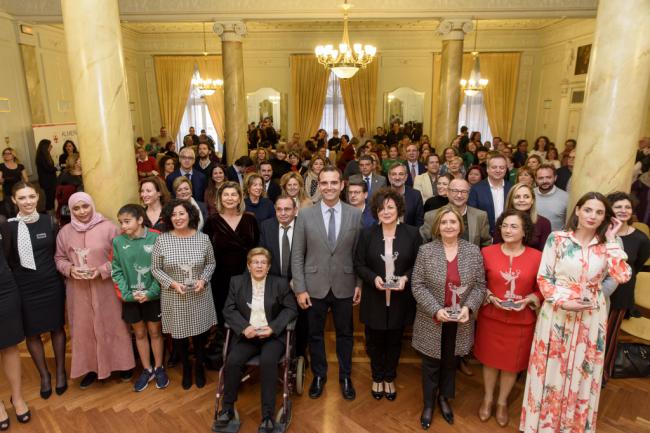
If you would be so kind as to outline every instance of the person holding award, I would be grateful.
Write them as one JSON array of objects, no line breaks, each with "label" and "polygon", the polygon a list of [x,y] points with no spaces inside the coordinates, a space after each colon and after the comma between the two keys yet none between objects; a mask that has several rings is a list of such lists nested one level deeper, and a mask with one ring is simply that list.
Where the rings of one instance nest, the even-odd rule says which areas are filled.
[{"label": "person holding award", "polygon": [[363,281],[360,315],[360,319],[365,325],[366,350],[370,358],[373,381],[371,395],[378,400],[385,396],[387,400],[393,401],[397,396],[394,381],[401,350],[401,342],[405,327],[413,322],[415,311],[415,302],[411,293],[410,281],[412,269],[422,240],[417,228],[399,222],[405,211],[404,197],[390,188],[381,188],[374,193],[371,202],[372,214],[380,223],[362,231],[356,251],[355,264],[355,271]]},{"label": "person holding award", "polygon": [[546,242],[537,278],[539,288],[545,299],[538,318],[532,344],[519,430],[527,433],[545,431],[595,432],[599,397],[603,372],[607,314],[605,298],[602,289],[603,280],[609,276],[620,284],[627,282],[632,274],[622,243],[616,235],[622,223],[616,219],[606,198],[598,192],[588,192],[577,201],[566,230],[553,232]]},{"label": "person holding award", "polygon": [[204,367],[207,331],[217,323],[210,281],[216,265],[212,246],[209,237],[198,230],[199,218],[199,210],[187,200],[174,199],[163,207],[163,220],[167,230],[157,238],[151,254],[151,271],[160,284],[161,290],[161,316],[163,333],[171,334],[176,352],[181,358],[183,368],[182,387],[186,390],[193,386],[192,367],[189,360],[189,338],[192,338],[195,358],[194,381],[198,388],[204,387],[206,382]]},{"label": "person holding award", "polygon": [[464,227],[462,216],[453,207],[445,206],[438,211],[432,225],[432,242],[420,246],[412,274],[412,292],[417,304],[413,333],[412,346],[422,354],[422,379],[424,408],[420,419],[423,429],[429,429],[432,419],[434,403],[437,396],[443,419],[453,425],[453,413],[448,399],[455,396],[455,375],[459,357],[466,355],[472,350],[474,331],[474,314],[481,306],[485,297],[486,287],[483,261],[479,247],[461,238]]},{"label": "person holding award", "polygon": [[68,203],[71,213],[71,223],[64,226],[57,235],[55,259],[57,269],[65,277],[67,310],[71,335],[72,354],[71,373],[72,378],[84,376],[80,383],[80,388],[85,389],[98,379],[108,378],[113,371],[120,371],[122,380],[130,380],[135,363],[130,332],[126,324],[122,319],[122,305],[116,294],[111,277],[111,266],[112,240],[120,234],[119,228],[96,210],[91,196],[83,192],[79,192],[70,196]]},{"label": "person holding award", "polygon": [[[475,342],[473,354],[483,364],[484,398],[478,412],[480,420],[484,422],[491,418],[494,405],[493,397],[497,381],[499,379],[499,392],[496,404],[496,422],[503,427],[508,424],[508,397],[517,379],[517,374],[527,368],[536,319],[535,311],[539,308],[543,299],[537,287],[536,279],[542,252],[525,244],[533,237],[533,223],[528,213],[514,209],[508,209],[498,218],[496,229],[502,243],[486,247],[482,251],[488,289],[485,303],[478,313]],[[511,194],[517,188],[516,184],[511,190]]]}]

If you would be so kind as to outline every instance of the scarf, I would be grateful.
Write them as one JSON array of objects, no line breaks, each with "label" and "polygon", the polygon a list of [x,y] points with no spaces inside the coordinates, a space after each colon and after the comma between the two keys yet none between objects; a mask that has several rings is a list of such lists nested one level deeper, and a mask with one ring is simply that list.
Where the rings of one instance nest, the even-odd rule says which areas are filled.
[{"label": "scarf", "polygon": [[84,192],[78,192],[71,195],[68,201],[69,208],[72,209],[77,203],[82,202],[89,204],[92,209],[92,216],[88,222],[84,223],[77,219],[71,211],[71,224],[77,232],[84,232],[88,231],[100,223],[106,220],[106,219],[101,213],[97,212],[91,196]]},{"label": "scarf", "polygon": [[36,210],[31,214],[25,216],[18,214],[15,218],[11,218],[7,221],[18,221],[18,252],[21,266],[28,269],[36,270],[35,258],[30,235],[27,225],[29,223],[34,223],[38,221],[40,216]]}]

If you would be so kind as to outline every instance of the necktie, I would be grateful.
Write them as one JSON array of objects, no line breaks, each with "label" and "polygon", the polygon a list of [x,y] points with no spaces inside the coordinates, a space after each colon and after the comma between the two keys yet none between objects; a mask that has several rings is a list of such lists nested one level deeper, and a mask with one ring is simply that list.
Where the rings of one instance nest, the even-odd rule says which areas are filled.
[{"label": "necktie", "polygon": [[187,177],[189,181],[190,180],[191,182],[191,172],[189,172],[185,174],[185,177]]},{"label": "necktie", "polygon": [[371,187],[370,177],[365,177],[365,181],[367,186],[368,197],[370,197]]},{"label": "necktie", "polygon": [[327,237],[329,246],[333,249],[335,247],[336,239],[336,230],[335,213],[335,209],[331,207],[328,211],[330,214],[329,220]]},{"label": "necktie", "polygon": [[289,267],[290,257],[291,252],[290,249],[290,245],[288,235],[288,231],[291,226],[282,226],[283,233],[282,240],[281,266],[281,276],[287,276]]},{"label": "necktie", "polygon": [[411,176],[412,180],[414,180],[416,176],[416,170],[415,165],[413,162],[411,165]]}]

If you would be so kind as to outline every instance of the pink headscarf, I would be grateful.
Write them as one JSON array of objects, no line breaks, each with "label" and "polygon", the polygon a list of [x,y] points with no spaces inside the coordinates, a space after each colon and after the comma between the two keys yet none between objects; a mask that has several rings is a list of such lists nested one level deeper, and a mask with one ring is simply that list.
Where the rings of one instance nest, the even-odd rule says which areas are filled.
[{"label": "pink headscarf", "polygon": [[84,192],[78,192],[71,195],[68,202],[69,209],[72,209],[78,202],[84,202],[90,205],[93,213],[91,219],[87,223],[83,223],[78,220],[71,211],[71,224],[77,232],[85,232],[93,228],[93,227],[106,220],[106,218],[96,210],[94,203],[90,195]]}]

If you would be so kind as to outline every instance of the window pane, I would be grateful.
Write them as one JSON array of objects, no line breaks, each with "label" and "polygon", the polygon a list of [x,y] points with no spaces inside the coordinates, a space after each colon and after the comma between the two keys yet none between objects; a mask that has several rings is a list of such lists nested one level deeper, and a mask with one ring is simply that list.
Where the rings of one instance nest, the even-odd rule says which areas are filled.
[{"label": "window pane", "polygon": [[[339,80],[334,73],[330,73],[325,103],[321,122],[319,128],[326,130],[329,136],[332,136],[333,129],[339,129],[339,136],[345,134],[352,136],[345,114],[345,111],[341,94]],[[313,131],[314,135],[317,131]]]},{"label": "window pane", "polygon": [[488,141],[492,142],[492,135],[489,127],[487,115],[483,101],[482,91],[477,94],[472,96],[465,95],[463,104],[460,110],[459,117],[459,126],[466,125],[471,133],[473,131],[479,131],[483,142]]},{"label": "window pane", "polygon": [[[191,85],[188,100],[181,123],[178,135],[176,139],[176,143],[177,149],[183,146],[183,138],[189,131],[190,126],[194,127],[198,136],[201,130],[205,128],[207,135],[212,137],[215,142],[217,152],[221,152],[222,145],[210,116],[207,104],[205,100],[196,86]],[[195,70],[192,80],[201,78],[197,70]]]}]

